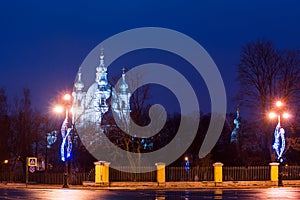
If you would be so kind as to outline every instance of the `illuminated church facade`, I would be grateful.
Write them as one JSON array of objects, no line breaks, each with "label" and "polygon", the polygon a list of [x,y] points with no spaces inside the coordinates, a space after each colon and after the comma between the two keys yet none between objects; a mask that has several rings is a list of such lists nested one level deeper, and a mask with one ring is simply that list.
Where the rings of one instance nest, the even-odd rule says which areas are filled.
[{"label": "illuminated church facade", "polygon": [[[121,83],[118,88],[114,88],[108,83],[107,74],[107,68],[104,62],[104,55],[102,50],[100,57],[99,65],[95,69],[95,81],[89,88],[85,88],[85,86],[82,80],[82,76],[81,69],[79,69],[72,94],[73,98],[72,111],[73,123],[75,123],[77,128],[85,128],[91,125],[96,126],[100,132],[103,132],[101,125],[103,119],[103,115],[108,112],[110,108],[116,117],[123,121],[127,124],[130,120],[130,97],[131,95],[128,91],[128,85],[126,82],[126,77],[124,69],[122,75]],[[107,101],[110,99],[110,102]]]}]

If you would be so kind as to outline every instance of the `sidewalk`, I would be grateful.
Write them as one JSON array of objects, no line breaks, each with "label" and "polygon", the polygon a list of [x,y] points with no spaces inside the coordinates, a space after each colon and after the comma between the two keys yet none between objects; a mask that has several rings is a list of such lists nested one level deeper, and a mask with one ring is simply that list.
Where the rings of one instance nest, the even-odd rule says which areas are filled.
[{"label": "sidewalk", "polygon": [[[196,189],[238,189],[259,188],[278,187],[277,182],[265,181],[229,181],[217,183],[210,181],[202,182],[172,182],[160,183],[160,185],[155,182],[112,182],[108,185],[98,185],[93,182],[84,182],[83,185],[69,185],[69,189],[78,189],[83,190],[87,189],[96,190],[173,190]],[[0,188],[17,188],[40,189],[66,189],[61,187],[63,185],[38,184],[28,184],[26,187],[26,183],[0,183]],[[291,181],[285,180],[287,181],[283,181],[283,187],[300,187],[300,180]]]}]

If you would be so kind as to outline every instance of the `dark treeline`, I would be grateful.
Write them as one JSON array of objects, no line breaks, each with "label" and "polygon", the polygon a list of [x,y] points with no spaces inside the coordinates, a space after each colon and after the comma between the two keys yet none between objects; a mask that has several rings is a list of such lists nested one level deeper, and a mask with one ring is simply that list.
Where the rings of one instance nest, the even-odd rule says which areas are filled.
[{"label": "dark treeline", "polygon": [[[44,171],[46,169],[49,171],[59,172],[63,171],[64,164],[60,160],[60,146],[61,140],[60,127],[63,120],[63,116],[56,116],[47,112],[42,112],[33,108],[31,104],[30,89],[24,89],[21,98],[15,97],[13,101],[9,101],[4,88],[0,88],[0,134],[1,138],[0,143],[0,158],[2,169],[4,165],[9,165],[4,168],[9,171],[22,173],[25,171],[26,157],[31,157],[33,156],[38,158],[39,168]],[[74,169],[85,171],[91,169],[95,160],[85,149],[80,142],[74,150],[74,158],[72,162]],[[47,146],[47,134],[56,130],[57,132],[57,141],[51,146]],[[6,159],[9,163],[3,163]]]},{"label": "dark treeline", "polygon": [[[192,144],[183,155],[171,165],[180,166],[184,165],[184,157],[188,155],[191,165],[211,165],[215,162],[222,162],[227,165],[266,165],[270,162],[276,160],[275,153],[272,148],[274,129],[277,121],[271,121],[267,117],[267,113],[274,108],[274,102],[279,99],[283,100],[285,108],[291,112],[291,119],[281,121],[286,131],[286,146],[283,158],[287,164],[300,164],[299,158],[300,154],[299,102],[300,92],[300,63],[299,52],[291,50],[278,50],[271,41],[258,40],[247,44],[242,49],[240,60],[237,68],[238,72],[237,80],[241,89],[237,97],[241,115],[240,121],[241,125],[238,132],[238,141],[234,143],[230,142],[231,133],[235,127],[234,123],[235,113],[227,114],[222,133],[217,143],[213,149],[206,157],[199,159],[198,154],[210,122],[210,114],[202,114],[197,134]],[[58,131],[57,140],[51,147],[47,149],[46,134],[54,130],[60,130],[63,117],[54,117],[48,113],[42,112],[33,108],[31,104],[30,90],[25,88],[20,98],[15,98],[9,102],[4,88],[0,88],[0,157],[1,165],[4,165],[4,160],[8,160],[9,171],[24,170],[26,157],[33,156],[38,157],[39,161],[44,161],[45,169],[62,172],[63,164],[60,160],[60,150],[61,136]],[[167,144],[175,137],[180,121],[180,114],[168,115],[167,122],[162,130],[151,138],[146,138],[143,142],[148,144],[147,148],[143,148],[141,139],[134,140],[113,125],[108,131],[112,141],[121,148],[125,150],[142,153],[159,149]],[[131,100],[132,111],[131,115],[138,124],[145,125],[149,122],[148,111],[149,105],[145,105],[145,97],[150,95],[146,87],[141,92],[134,95]],[[94,157],[89,154],[83,145],[79,142],[75,148],[72,163],[73,168],[79,171],[87,171],[93,168]],[[105,123],[112,123],[109,114],[105,118]],[[185,116],[184,120],[194,120]]]},{"label": "dark treeline", "polygon": [[[9,160],[9,170],[22,172],[26,157],[34,156],[38,157],[39,161],[44,161],[47,166],[47,171],[59,172],[63,171],[63,164],[60,160],[60,147],[61,137],[58,133],[57,141],[51,147],[47,149],[46,134],[53,130],[59,130],[63,116],[56,118],[52,116],[47,116],[38,111],[33,109],[30,100],[30,90],[24,89],[22,98],[16,98],[10,104],[5,93],[5,89],[1,88],[0,91],[1,115],[0,113],[1,127],[1,163],[3,164],[4,160]],[[199,160],[198,153],[210,122],[210,114],[202,114],[201,117],[197,134],[192,144],[182,156],[171,165],[176,166],[180,166],[184,165],[184,158],[188,155],[191,165],[209,166],[216,162],[222,162],[227,165],[266,165],[271,161],[264,153],[264,141],[256,131],[255,126],[242,118],[239,133],[239,139],[237,143],[230,143],[231,133],[234,127],[233,121],[235,117],[235,112],[227,115],[223,130],[217,143],[211,152],[205,157]],[[176,114],[169,116],[164,128],[157,134],[148,140],[154,143],[152,147],[144,149],[139,140],[133,139],[114,126],[109,131],[110,139],[113,141],[117,139],[119,143],[115,143],[121,148],[131,151],[142,153],[153,151],[162,147],[169,143],[175,137],[180,119],[180,114]],[[83,171],[87,172],[93,169],[93,163],[95,160],[86,150],[82,144],[74,147],[74,155],[72,159],[72,167],[77,171]],[[288,143],[285,155],[286,162],[293,164],[299,164],[297,159],[300,153],[297,143],[296,138],[289,135],[287,139]],[[139,116],[147,115],[147,108]],[[192,120],[187,115],[185,120]],[[290,132],[289,128],[286,132]]]}]

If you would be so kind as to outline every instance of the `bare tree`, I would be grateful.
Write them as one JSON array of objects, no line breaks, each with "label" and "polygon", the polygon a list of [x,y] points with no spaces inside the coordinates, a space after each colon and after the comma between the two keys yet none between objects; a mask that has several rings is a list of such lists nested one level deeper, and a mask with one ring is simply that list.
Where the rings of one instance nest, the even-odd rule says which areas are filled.
[{"label": "bare tree", "polygon": [[[138,124],[142,126],[146,126],[149,122],[149,118],[148,118],[144,116],[148,116],[149,100],[151,97],[151,89],[149,85],[144,85],[140,87],[138,87],[134,92],[131,88],[135,88],[141,84],[143,78],[143,74],[137,73],[134,78],[130,78],[126,77],[126,81],[128,85],[128,92],[131,93],[130,101],[131,115],[132,119]],[[115,78],[112,78],[112,85],[116,85],[116,84],[119,79],[117,77],[113,77]]]},{"label": "bare tree", "polygon": [[31,106],[30,93],[29,89],[23,89],[23,97],[20,99],[16,98],[15,101],[14,109],[12,112],[11,131],[12,135],[11,140],[11,148],[12,152],[18,159],[22,161],[24,167],[26,161],[26,157],[32,156],[37,154],[37,145],[40,140],[39,136],[41,125],[41,120],[42,118],[39,112],[33,110]]},{"label": "bare tree", "polygon": [[266,117],[266,115],[277,99],[281,99],[295,111],[297,111],[299,104],[297,100],[299,97],[300,63],[300,55],[295,51],[291,50],[287,51],[283,51],[276,49],[274,45],[271,41],[262,40],[258,40],[247,44],[242,48],[242,52],[240,58],[240,62],[238,65],[238,80],[240,84],[240,90],[238,97],[242,104],[243,105],[249,108],[250,119],[255,119],[257,134],[261,134],[265,139],[266,150],[268,150],[270,156],[272,151],[271,147],[272,131],[267,130],[268,123]]},{"label": "bare tree", "polygon": [[1,154],[0,155],[0,162],[2,162],[5,160],[9,158],[9,153],[10,147],[9,142],[9,138],[10,128],[9,130],[10,124],[10,120],[6,92],[4,88],[0,88],[0,133],[1,137],[0,144],[0,150]]}]

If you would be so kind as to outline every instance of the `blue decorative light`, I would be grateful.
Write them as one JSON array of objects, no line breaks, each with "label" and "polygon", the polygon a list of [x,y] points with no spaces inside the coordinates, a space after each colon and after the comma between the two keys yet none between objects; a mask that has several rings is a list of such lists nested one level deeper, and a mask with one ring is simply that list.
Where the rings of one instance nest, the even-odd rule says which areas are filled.
[{"label": "blue decorative light", "polygon": [[240,124],[239,115],[240,117],[239,110],[240,109],[237,109],[236,114],[236,118],[234,120],[235,127],[231,134],[230,141],[232,143],[237,143],[238,141],[238,137]]},{"label": "blue decorative light", "polygon": [[52,144],[54,144],[56,142],[57,138],[57,131],[55,130],[49,133],[47,133],[47,148],[50,149]]},{"label": "blue decorative light", "polygon": [[277,157],[280,162],[283,162],[282,154],[283,154],[285,147],[285,132],[283,128],[280,128],[280,123],[279,121],[275,129],[274,136],[275,140],[273,146],[272,146],[275,151],[276,151]]},{"label": "blue decorative light", "polygon": [[64,163],[67,159],[71,158],[72,150],[72,128],[68,128],[68,123],[67,118],[66,118],[63,123],[61,129],[62,138],[61,151],[61,159]]},{"label": "blue decorative light", "polygon": [[188,173],[190,169],[190,165],[188,157],[185,157],[185,171]]}]

